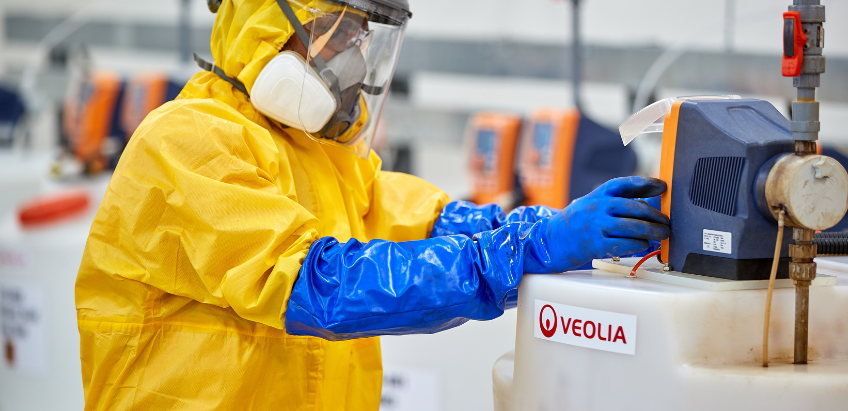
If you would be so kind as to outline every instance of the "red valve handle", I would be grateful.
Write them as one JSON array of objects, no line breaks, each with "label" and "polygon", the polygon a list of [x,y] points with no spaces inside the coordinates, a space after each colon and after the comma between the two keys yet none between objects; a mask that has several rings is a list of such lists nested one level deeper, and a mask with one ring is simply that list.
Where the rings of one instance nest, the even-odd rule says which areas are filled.
[{"label": "red valve handle", "polygon": [[784,23],[783,40],[783,46],[784,50],[782,62],[782,75],[786,77],[795,77],[800,75],[803,61],[803,51],[804,47],[807,42],[807,35],[803,30],[800,17],[800,13],[796,11],[783,12]]}]

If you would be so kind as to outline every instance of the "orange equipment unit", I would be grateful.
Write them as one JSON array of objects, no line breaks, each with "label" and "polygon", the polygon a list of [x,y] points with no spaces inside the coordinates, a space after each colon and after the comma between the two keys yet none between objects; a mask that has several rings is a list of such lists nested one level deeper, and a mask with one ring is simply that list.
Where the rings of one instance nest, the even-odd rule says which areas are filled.
[{"label": "orange equipment unit", "polygon": [[127,134],[128,140],[134,132],[148,114],[170,99],[169,92],[170,83],[168,77],[163,73],[142,73],[129,80],[124,98],[123,106],[120,114],[121,125]]},{"label": "orange equipment unit", "polygon": [[467,138],[470,144],[470,170],[472,178],[472,190],[471,199],[474,203],[481,204],[496,202],[504,196],[513,192],[515,179],[515,162],[516,152],[522,121],[518,115],[507,113],[479,113],[471,118]]},{"label": "orange equipment unit", "polygon": [[96,71],[79,83],[77,89],[69,93],[65,106],[64,121],[64,129],[69,141],[69,146],[73,154],[85,165],[89,172],[98,172],[108,167],[102,151],[104,143],[113,133],[114,119],[122,88],[122,83],[120,77],[114,73],[102,71]]},{"label": "orange equipment unit", "polygon": [[619,134],[596,123],[576,109],[560,109],[548,108],[537,110],[532,116],[525,130],[519,164],[519,173],[527,205],[545,205],[556,208],[564,208],[573,200],[585,195],[612,178],[631,175],[636,170],[637,158],[632,148],[622,146]]},{"label": "orange equipment unit", "polygon": [[556,208],[565,208],[570,201],[569,197],[572,163],[577,132],[581,116],[577,109],[540,109],[533,113],[523,139],[521,157],[519,164],[522,186],[528,205],[545,205]]}]

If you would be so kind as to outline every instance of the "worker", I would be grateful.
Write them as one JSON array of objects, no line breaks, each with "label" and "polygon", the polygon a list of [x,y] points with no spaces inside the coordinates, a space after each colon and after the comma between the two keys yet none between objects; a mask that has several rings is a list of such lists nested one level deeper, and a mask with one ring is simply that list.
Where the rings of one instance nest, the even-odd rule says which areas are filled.
[{"label": "worker", "polygon": [[211,39],[213,62],[201,64],[208,69],[193,76],[177,99],[152,112],[136,130],[120,161],[91,229],[75,287],[86,410],[375,410],[379,408],[382,374],[379,335],[434,333],[471,321],[500,317],[524,273],[559,273],[599,257],[631,254],[668,235],[668,218],[637,198],[658,196],[666,189],[662,181],[637,177],[612,180],[562,211],[530,206],[505,214],[497,207],[450,201],[445,193],[417,177],[380,170],[380,160],[369,147],[394,68],[405,24],[411,16],[405,0],[211,0],[217,15]]}]

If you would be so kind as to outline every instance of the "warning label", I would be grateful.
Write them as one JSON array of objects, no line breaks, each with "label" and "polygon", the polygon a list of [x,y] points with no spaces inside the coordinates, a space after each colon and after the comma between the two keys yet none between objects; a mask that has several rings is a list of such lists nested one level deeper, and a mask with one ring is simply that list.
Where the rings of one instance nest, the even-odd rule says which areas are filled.
[{"label": "warning label", "polygon": [[732,254],[732,237],[731,233],[704,229],[703,232],[703,250],[713,252],[728,254]]}]

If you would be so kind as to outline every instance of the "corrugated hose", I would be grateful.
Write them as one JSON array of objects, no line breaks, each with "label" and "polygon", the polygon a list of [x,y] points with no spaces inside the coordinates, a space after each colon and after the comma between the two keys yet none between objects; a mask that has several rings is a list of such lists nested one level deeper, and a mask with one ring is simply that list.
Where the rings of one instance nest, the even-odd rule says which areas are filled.
[{"label": "corrugated hose", "polygon": [[848,255],[848,232],[823,232],[815,234],[813,244],[817,246],[817,255]]}]

